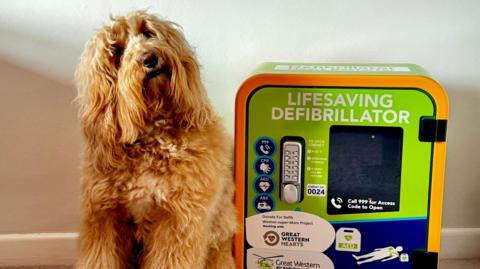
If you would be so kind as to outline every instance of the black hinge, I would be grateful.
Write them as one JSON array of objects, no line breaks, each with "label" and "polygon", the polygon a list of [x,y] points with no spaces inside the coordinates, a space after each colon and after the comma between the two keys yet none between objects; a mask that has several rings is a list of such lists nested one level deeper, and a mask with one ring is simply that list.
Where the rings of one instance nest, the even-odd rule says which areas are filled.
[{"label": "black hinge", "polygon": [[419,140],[423,142],[442,142],[446,141],[447,125],[447,120],[438,120],[432,117],[421,117],[420,121],[419,134]]},{"label": "black hinge", "polygon": [[434,252],[428,252],[424,250],[413,250],[412,261],[412,269],[438,269],[438,253]]}]

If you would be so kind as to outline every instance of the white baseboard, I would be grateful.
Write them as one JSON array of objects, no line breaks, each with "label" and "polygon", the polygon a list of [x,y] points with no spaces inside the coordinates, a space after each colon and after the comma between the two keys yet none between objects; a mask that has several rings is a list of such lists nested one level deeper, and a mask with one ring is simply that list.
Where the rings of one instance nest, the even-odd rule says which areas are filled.
[{"label": "white baseboard", "polygon": [[35,233],[31,234],[0,234],[0,266],[12,266],[35,265],[71,265],[75,263],[77,233]]},{"label": "white baseboard", "polygon": [[[76,257],[76,242],[78,235],[77,233],[36,233],[32,234],[0,234],[0,266],[44,265],[71,265],[75,263]],[[442,240],[441,259],[457,259],[480,258],[480,228],[444,228],[442,231]]]}]

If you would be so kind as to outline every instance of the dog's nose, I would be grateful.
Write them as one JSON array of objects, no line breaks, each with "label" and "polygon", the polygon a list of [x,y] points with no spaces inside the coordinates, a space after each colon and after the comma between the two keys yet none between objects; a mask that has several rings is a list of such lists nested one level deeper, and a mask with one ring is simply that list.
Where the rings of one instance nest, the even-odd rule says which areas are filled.
[{"label": "dog's nose", "polygon": [[142,61],[144,66],[148,68],[155,68],[158,62],[158,58],[155,54],[151,53],[146,53],[141,56],[141,61]]}]

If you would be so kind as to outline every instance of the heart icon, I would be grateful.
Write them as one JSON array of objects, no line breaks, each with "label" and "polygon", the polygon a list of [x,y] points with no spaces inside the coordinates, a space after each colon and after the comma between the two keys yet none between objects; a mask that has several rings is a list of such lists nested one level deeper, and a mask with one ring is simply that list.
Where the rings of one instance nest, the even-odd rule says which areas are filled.
[{"label": "heart icon", "polygon": [[269,241],[272,242],[277,238],[273,235],[269,235],[268,238]]},{"label": "heart icon", "polygon": [[270,188],[270,183],[266,181],[263,181],[259,183],[259,186],[262,191],[265,192]]},{"label": "heart icon", "polygon": [[350,241],[352,239],[352,235],[345,235],[344,238],[348,241]]}]

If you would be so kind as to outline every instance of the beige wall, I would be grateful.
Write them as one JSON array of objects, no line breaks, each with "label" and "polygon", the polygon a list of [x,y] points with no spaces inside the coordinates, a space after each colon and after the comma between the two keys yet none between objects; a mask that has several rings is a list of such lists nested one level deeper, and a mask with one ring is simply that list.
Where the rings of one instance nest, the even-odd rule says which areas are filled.
[{"label": "beige wall", "polygon": [[[76,116],[76,108],[72,101],[76,95],[72,85],[64,85],[20,68],[10,63],[0,61],[0,123],[1,129],[0,150],[0,233],[67,232],[77,231],[79,215],[78,204],[79,174],[79,157],[81,146],[81,137]],[[443,227],[456,228],[480,227],[480,211],[475,205],[480,205],[480,179],[478,153],[480,146],[480,126],[478,122],[480,98],[480,88],[470,88],[460,85],[445,85],[449,94],[451,110],[449,124],[445,199]]]},{"label": "beige wall", "polygon": [[[65,85],[17,67],[0,59],[0,236],[0,265],[53,264],[72,264],[75,260],[75,245],[76,235],[68,232],[78,232],[79,210],[78,204],[79,176],[79,154],[81,147],[81,138],[76,115],[76,109],[72,102],[76,92],[71,85]],[[478,206],[480,202],[480,178],[478,156],[480,145],[480,129],[479,120],[480,88],[453,84],[444,84],[449,94],[451,110],[449,124],[444,218],[443,247],[442,258],[465,258],[478,257],[480,237],[480,216]],[[32,233],[55,233],[36,236]],[[21,233],[27,235],[14,235]]]},{"label": "beige wall", "polygon": [[447,160],[445,182],[444,209],[443,226],[451,228],[480,228],[480,144],[480,85],[473,87],[460,84],[444,84],[449,96],[450,108],[450,112],[448,124],[447,145]]},{"label": "beige wall", "polygon": [[81,138],[76,117],[76,109],[72,102],[75,96],[75,92],[72,86],[63,85],[19,68],[9,63],[0,61],[0,195],[0,234],[11,233],[57,232],[76,231],[78,226],[79,152],[81,145]]}]

